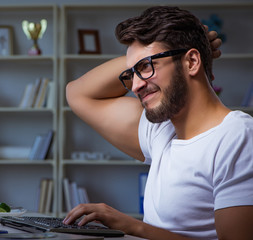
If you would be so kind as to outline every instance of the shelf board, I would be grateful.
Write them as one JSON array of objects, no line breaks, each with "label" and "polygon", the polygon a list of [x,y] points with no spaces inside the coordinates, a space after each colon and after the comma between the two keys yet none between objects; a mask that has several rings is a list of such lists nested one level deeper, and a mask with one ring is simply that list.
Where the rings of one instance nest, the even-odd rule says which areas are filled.
[{"label": "shelf board", "polygon": [[56,58],[52,55],[41,55],[37,56],[21,55],[11,55],[7,56],[0,56],[0,61],[21,61],[19,60],[26,61],[52,61]]},{"label": "shelf board", "polygon": [[221,59],[219,60],[226,59],[253,59],[253,53],[226,53],[222,54],[220,58],[217,59],[217,60]]},{"label": "shelf board", "polygon": [[5,11],[9,10],[14,11],[14,10],[19,11],[27,11],[27,10],[31,11],[46,10],[50,10],[57,7],[57,5],[55,4],[50,4],[52,5],[46,4],[42,4],[31,6],[31,4],[17,4],[13,5],[1,4],[0,12],[1,11]]},{"label": "shelf board", "polygon": [[67,159],[62,161],[62,164],[69,165],[130,165],[145,166],[149,166],[137,160],[71,160]]},{"label": "shelf board", "polygon": [[55,111],[53,109],[45,108],[27,108],[11,107],[0,107],[0,112],[51,112]]},{"label": "shelf board", "polygon": [[54,165],[54,160],[49,160],[51,159],[45,160],[36,160],[20,159],[0,159],[0,165],[20,165],[18,164],[23,165]]}]

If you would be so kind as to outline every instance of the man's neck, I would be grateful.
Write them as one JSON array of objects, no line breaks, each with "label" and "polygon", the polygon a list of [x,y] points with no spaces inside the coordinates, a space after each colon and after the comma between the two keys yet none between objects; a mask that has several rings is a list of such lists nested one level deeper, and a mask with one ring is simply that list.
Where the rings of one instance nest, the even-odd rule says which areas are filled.
[{"label": "man's neck", "polygon": [[223,105],[217,96],[212,93],[208,94],[210,95],[204,97],[200,99],[195,99],[182,110],[176,117],[171,120],[175,128],[178,139],[190,139],[218,125],[222,122],[225,117],[231,110]]}]

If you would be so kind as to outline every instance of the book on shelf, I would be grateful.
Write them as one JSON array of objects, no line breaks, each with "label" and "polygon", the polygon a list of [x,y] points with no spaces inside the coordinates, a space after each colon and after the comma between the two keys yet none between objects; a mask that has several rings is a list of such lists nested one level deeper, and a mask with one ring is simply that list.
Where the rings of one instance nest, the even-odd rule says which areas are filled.
[{"label": "book on shelf", "polygon": [[47,191],[47,179],[43,179],[42,181],[41,179],[40,186],[40,190],[39,203],[39,207],[38,211],[39,213],[43,213],[45,208],[46,197]]},{"label": "book on shelf", "polygon": [[52,144],[53,138],[54,133],[53,130],[49,130],[47,134],[41,134],[36,136],[31,150],[29,155],[29,159],[32,160],[43,160],[47,158],[50,148]]},{"label": "book on shelf", "polygon": [[65,204],[66,211],[68,211],[68,212],[76,206],[82,203],[88,203],[90,202],[89,199],[86,189],[83,187],[79,187],[75,181],[70,182],[68,178],[64,178],[63,181],[63,188]]},{"label": "book on shelf", "polygon": [[46,100],[47,92],[49,88],[48,89],[49,79],[47,78],[43,78],[41,81],[40,87],[38,92],[34,106],[36,108],[40,108],[45,106]]},{"label": "book on shelf", "polygon": [[[27,84],[23,93],[19,106],[21,108],[37,108],[46,107],[48,101],[52,101],[53,99],[53,86],[54,84],[47,78],[37,78],[34,82]],[[52,100],[47,99],[50,97]],[[51,90],[50,92],[50,88],[52,88]],[[50,104],[53,105],[52,103]]]},{"label": "book on shelf", "polygon": [[87,192],[86,188],[82,187],[79,187],[78,190],[78,194],[80,203],[88,203],[90,202]]},{"label": "book on shelf", "polygon": [[71,182],[69,186],[70,190],[70,194],[71,206],[72,208],[76,206],[80,203],[79,199],[78,190],[77,183],[73,181],[74,182]]},{"label": "book on shelf", "polygon": [[33,83],[30,83],[26,85],[21,101],[19,105],[20,108],[24,108],[31,107],[32,99],[33,91],[34,87]]},{"label": "book on shelf", "polygon": [[41,80],[42,79],[38,78],[34,81],[36,82],[33,84],[33,89],[31,99],[31,103],[29,105],[30,107],[34,107],[38,93],[40,89],[41,84]]},{"label": "book on shelf", "polygon": [[70,193],[69,182],[68,178],[64,178],[63,181],[63,190],[65,203],[65,207],[67,212],[71,211],[72,208],[71,207]]},{"label": "book on shelf", "polygon": [[55,91],[54,93],[55,89],[55,83],[53,81],[49,81],[48,85],[48,89],[46,98],[45,107],[49,109],[53,109],[54,107]]},{"label": "book on shelf", "polygon": [[39,200],[39,205],[38,212],[40,213],[44,213],[49,214],[51,210],[52,206],[53,198],[53,181],[52,179],[48,179],[44,178],[46,179],[42,179],[40,183]]},{"label": "book on shelf", "polygon": [[47,185],[48,185],[47,188],[47,192],[45,206],[45,213],[48,214],[51,212],[52,205],[53,199],[53,180],[51,179],[49,179]]},{"label": "book on shelf", "polygon": [[244,107],[253,107],[253,80],[250,84],[249,88],[248,88],[244,97],[241,105]]}]

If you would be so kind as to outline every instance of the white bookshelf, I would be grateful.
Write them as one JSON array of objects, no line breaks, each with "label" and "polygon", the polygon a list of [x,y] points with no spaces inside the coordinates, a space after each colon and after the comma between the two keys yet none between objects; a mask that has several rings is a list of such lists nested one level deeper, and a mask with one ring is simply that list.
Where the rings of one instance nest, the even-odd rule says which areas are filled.
[{"label": "white bookshelf", "polygon": [[[47,160],[30,160],[26,157],[0,157],[0,188],[1,202],[5,202],[13,206],[21,206],[26,209],[32,211],[37,211],[38,209],[40,183],[42,179],[47,178],[53,179],[55,187],[51,212],[52,216],[57,214],[56,208],[57,200],[57,143],[57,87],[55,87],[54,92],[55,99],[51,108],[20,108],[19,106],[25,87],[28,83],[33,82],[39,77],[48,77],[57,86],[58,78],[57,55],[57,44],[58,9],[56,5],[39,5],[35,6],[27,5],[13,6],[1,6],[0,11],[1,18],[0,25],[7,25],[12,27],[13,31],[12,42],[13,40],[13,54],[6,56],[0,55],[0,129],[1,133],[0,140],[0,148],[9,147],[15,147],[27,149],[29,152],[37,135],[46,133],[49,129],[53,129],[55,134],[50,154]],[[37,41],[42,51],[42,55],[38,56],[28,56],[28,50],[33,44],[32,40],[28,40],[22,29],[22,21],[27,20],[30,22],[39,22],[43,18],[47,19],[48,25],[43,38]]]}]

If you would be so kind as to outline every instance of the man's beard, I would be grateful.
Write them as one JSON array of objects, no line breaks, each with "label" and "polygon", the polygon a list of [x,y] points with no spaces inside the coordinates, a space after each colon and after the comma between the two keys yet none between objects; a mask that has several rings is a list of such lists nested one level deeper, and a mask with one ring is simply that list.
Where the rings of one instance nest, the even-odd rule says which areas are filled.
[{"label": "man's beard", "polygon": [[149,121],[155,123],[160,123],[167,120],[171,119],[180,112],[185,105],[186,101],[187,93],[187,86],[186,81],[184,75],[180,66],[177,66],[171,83],[163,92],[163,97],[161,102],[160,105],[153,109],[151,109],[145,108],[145,104],[143,105],[146,110],[146,116]]}]

